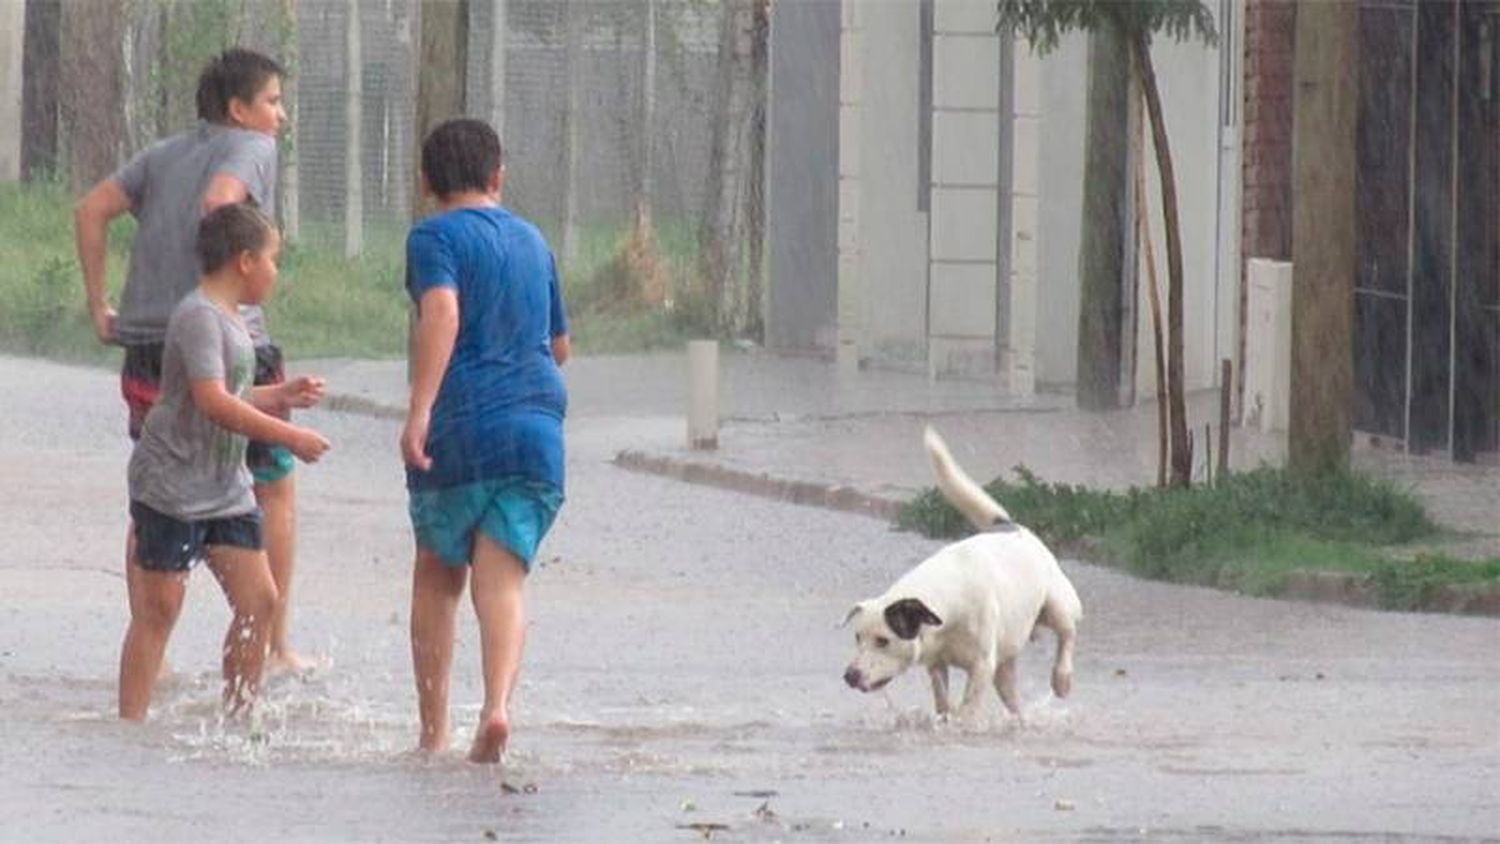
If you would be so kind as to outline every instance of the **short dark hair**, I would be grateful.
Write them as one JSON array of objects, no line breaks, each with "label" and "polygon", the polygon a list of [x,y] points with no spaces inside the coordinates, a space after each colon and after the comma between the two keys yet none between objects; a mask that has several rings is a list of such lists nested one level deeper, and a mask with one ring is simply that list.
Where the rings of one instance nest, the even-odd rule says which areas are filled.
[{"label": "short dark hair", "polygon": [[446,121],[431,131],[423,143],[421,158],[421,168],[431,190],[441,198],[467,190],[481,191],[487,189],[491,175],[503,164],[503,151],[497,133],[481,119],[459,118]]},{"label": "short dark hair", "polygon": [[245,252],[258,252],[267,246],[275,225],[252,200],[219,206],[206,215],[199,224],[195,249],[203,274],[212,274],[237,256]]},{"label": "short dark hair", "polygon": [[256,51],[236,47],[228,49],[211,60],[200,73],[196,97],[198,118],[217,123],[225,123],[229,118],[229,102],[236,98],[250,104],[271,78],[285,77],[285,70],[272,59]]}]

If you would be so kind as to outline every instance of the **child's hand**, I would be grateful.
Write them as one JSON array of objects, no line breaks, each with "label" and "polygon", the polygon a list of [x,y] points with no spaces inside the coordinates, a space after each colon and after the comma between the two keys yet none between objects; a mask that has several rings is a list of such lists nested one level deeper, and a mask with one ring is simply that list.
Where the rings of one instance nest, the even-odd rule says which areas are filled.
[{"label": "child's hand", "polygon": [[323,397],[325,390],[325,381],[321,378],[314,376],[298,376],[283,383],[280,388],[281,399],[287,408],[307,408],[315,406]]},{"label": "child's hand", "polygon": [[298,428],[294,437],[287,445],[297,458],[306,463],[314,463],[332,447],[328,440],[316,431],[306,428]]},{"label": "child's hand", "polygon": [[403,459],[408,466],[425,471],[431,469],[432,459],[426,454],[425,447],[430,421],[427,416],[410,415],[402,432],[400,442]]}]

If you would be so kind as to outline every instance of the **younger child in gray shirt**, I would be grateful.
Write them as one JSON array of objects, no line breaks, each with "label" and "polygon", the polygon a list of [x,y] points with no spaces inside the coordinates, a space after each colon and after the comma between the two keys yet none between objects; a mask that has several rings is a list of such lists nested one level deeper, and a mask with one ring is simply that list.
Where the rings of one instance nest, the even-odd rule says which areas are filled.
[{"label": "younger child in gray shirt", "polygon": [[131,617],[122,652],[118,711],[123,719],[143,720],[167,642],[181,608],[188,570],[205,557],[220,582],[233,613],[224,648],[224,704],[232,715],[249,707],[258,692],[277,592],[262,541],[261,522],[243,455],[249,438],[283,445],[305,462],[315,462],[330,446],[320,434],[272,415],[316,404],[324,391],[321,379],[305,376],[271,386],[253,387],[254,347],[238,308],[263,302],[276,282],[280,238],[268,218],[251,204],[236,203],[215,208],[200,223],[195,249],[203,271],[199,284],[173,311],[166,330],[160,398],[147,415],[128,472],[134,540],[126,573]]}]

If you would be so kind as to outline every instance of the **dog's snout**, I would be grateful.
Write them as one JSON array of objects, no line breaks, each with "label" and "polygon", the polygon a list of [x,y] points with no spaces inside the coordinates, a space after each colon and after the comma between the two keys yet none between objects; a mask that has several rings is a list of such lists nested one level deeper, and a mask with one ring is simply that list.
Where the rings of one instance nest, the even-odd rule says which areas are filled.
[{"label": "dog's snout", "polygon": [[861,674],[857,668],[850,666],[844,673],[843,678],[847,685],[856,689],[860,687],[861,679]]}]

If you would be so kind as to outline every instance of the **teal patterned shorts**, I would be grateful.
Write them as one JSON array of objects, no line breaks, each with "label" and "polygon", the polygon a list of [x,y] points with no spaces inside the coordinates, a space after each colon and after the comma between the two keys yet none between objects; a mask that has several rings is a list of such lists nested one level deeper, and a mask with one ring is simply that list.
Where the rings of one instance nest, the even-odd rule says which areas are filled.
[{"label": "teal patterned shorts", "polygon": [[411,491],[409,495],[409,513],[418,545],[437,554],[446,565],[467,566],[471,561],[475,532],[479,531],[518,557],[529,571],[538,546],[552,526],[563,500],[562,494],[549,484],[517,477],[481,481],[442,489]]}]

